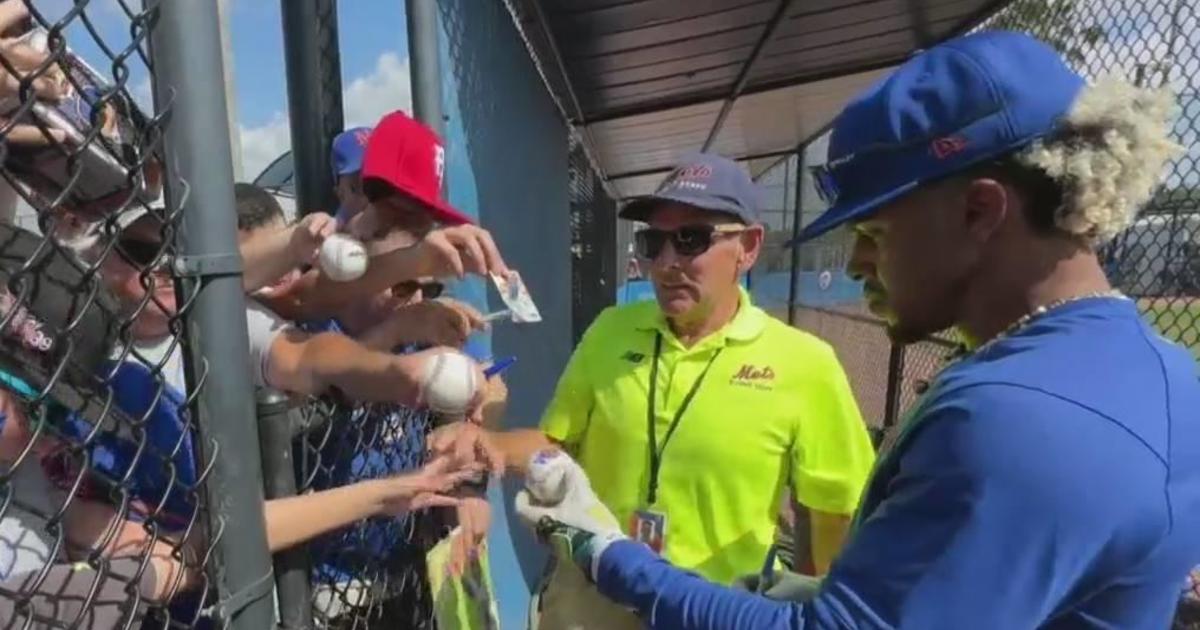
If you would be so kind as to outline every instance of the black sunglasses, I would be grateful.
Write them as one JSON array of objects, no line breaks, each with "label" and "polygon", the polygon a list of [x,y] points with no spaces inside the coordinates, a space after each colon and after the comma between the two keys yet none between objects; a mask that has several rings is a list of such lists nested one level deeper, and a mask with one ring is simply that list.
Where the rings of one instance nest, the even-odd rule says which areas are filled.
[{"label": "black sunglasses", "polygon": [[[140,269],[148,268],[154,265],[163,247],[162,243],[153,242],[130,238],[119,238],[116,244],[116,251],[125,261]],[[161,260],[165,261],[167,257],[164,255]]]},{"label": "black sunglasses", "polygon": [[404,295],[410,295],[414,293],[419,289],[422,293],[422,299],[435,299],[443,293],[444,289],[444,283],[433,281],[429,282],[405,281],[394,286],[393,292]]},{"label": "black sunglasses", "polygon": [[746,231],[746,226],[734,223],[715,225],[707,224],[684,226],[672,231],[649,228],[638,231],[635,235],[635,249],[638,256],[645,259],[652,260],[658,258],[669,239],[677,255],[688,257],[698,256],[706,252],[713,244],[717,235],[730,235]]}]

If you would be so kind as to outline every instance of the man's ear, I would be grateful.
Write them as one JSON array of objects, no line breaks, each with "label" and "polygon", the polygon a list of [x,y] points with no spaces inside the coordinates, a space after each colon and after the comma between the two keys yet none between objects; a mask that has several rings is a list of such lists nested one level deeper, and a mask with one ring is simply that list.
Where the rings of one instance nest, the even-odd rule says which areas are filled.
[{"label": "man's ear", "polygon": [[1004,184],[994,178],[980,177],[969,180],[963,193],[965,206],[964,221],[967,234],[980,243],[988,241],[1000,227],[1013,207],[1014,195]]},{"label": "man's ear", "polygon": [[761,252],[765,236],[765,230],[761,224],[756,224],[749,227],[739,235],[741,247],[738,262],[738,268],[739,274],[749,271],[754,265]]}]

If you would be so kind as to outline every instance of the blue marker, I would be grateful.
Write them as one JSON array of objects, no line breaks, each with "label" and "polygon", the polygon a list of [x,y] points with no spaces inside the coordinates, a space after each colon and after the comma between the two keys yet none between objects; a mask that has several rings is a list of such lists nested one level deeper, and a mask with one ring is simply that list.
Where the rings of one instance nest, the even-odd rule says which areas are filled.
[{"label": "blue marker", "polygon": [[502,372],[514,364],[518,360],[514,355],[500,360],[484,370],[484,374],[486,378],[490,378]]}]

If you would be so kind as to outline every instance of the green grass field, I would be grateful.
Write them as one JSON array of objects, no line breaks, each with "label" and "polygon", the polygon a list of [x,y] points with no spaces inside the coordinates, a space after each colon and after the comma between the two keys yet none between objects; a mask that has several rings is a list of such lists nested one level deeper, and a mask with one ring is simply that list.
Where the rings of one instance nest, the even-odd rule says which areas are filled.
[{"label": "green grass field", "polygon": [[1156,327],[1165,337],[1189,348],[1200,361],[1200,298],[1171,298],[1143,299],[1138,301],[1139,308],[1150,323]]}]

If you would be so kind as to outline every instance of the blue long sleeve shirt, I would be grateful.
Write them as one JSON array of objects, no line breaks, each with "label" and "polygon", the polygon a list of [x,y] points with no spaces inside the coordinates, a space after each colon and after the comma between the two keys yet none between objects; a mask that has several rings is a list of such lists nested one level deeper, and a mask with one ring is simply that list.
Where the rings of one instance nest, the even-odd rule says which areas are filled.
[{"label": "blue long sleeve shirt", "polygon": [[652,628],[666,630],[881,628],[959,629],[1096,628],[1159,630],[1169,626],[1188,569],[1200,562],[1200,384],[1193,358],[1142,323],[1131,301],[1087,300],[1056,309],[1016,334],[945,370],[910,416],[893,448],[882,456],[866,490],[851,538],[814,600],[800,603],[777,602],[710,583],[673,567],[636,542],[613,543],[599,560],[598,588],[611,599],[635,607]]}]

